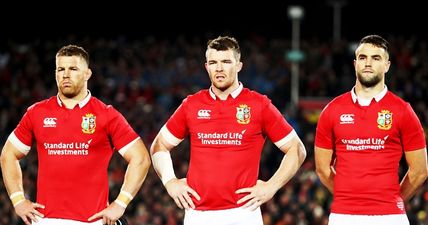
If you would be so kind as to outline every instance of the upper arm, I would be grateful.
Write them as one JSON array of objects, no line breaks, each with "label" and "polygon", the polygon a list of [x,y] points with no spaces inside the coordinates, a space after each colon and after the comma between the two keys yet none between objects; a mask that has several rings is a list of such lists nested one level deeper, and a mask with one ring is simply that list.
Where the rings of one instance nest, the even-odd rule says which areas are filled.
[{"label": "upper arm", "polygon": [[297,134],[296,132],[292,131],[286,138],[290,139],[280,146],[278,146],[280,150],[286,153],[291,149],[295,149],[300,150],[303,148],[303,150],[305,150],[304,146],[301,140]]},{"label": "upper arm", "polygon": [[[297,160],[299,163],[300,165],[305,160],[306,156],[306,150],[304,145],[301,140],[295,132],[293,132],[294,134],[290,141],[287,142],[278,148],[286,154],[288,153],[288,154],[295,155],[297,156]],[[293,151],[296,153],[292,153]]]},{"label": "upper arm", "polygon": [[26,155],[22,152],[16,147],[15,147],[8,139],[3,147],[1,154],[1,158],[3,159],[8,158],[12,158],[18,160],[22,159],[22,158]]},{"label": "upper arm", "polygon": [[419,171],[419,173],[423,173],[428,174],[427,154],[427,149],[425,148],[421,149],[420,149],[412,151],[405,151],[405,158],[409,168],[411,170]]},{"label": "upper arm", "polygon": [[149,160],[149,158],[148,151],[144,143],[141,139],[142,138],[139,138],[131,144],[123,155],[123,156],[128,163],[131,159],[138,159],[144,161]]},{"label": "upper arm", "polygon": [[[165,125],[159,132],[155,138],[150,148],[150,152],[152,156],[155,152],[167,150],[170,151],[177,145],[181,142],[181,140],[176,138],[170,133],[166,127]],[[170,139],[168,142],[167,138],[172,138],[177,142],[173,143],[169,143],[172,141]],[[165,133],[169,133],[169,135],[167,134]]]},{"label": "upper arm", "polygon": [[330,169],[330,168],[332,164],[333,154],[333,150],[331,149],[322,148],[315,146],[315,152],[314,150],[315,156],[316,169],[317,171],[325,169]]}]

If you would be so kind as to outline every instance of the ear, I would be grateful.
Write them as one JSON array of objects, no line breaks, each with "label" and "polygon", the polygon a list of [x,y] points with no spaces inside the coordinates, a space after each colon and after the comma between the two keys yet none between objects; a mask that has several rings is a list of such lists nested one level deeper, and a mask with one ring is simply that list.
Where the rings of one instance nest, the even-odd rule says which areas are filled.
[{"label": "ear", "polygon": [[384,74],[385,72],[386,74],[389,70],[391,63],[392,62],[388,60],[386,63],[385,68]]},{"label": "ear", "polygon": [[92,74],[91,68],[90,70],[88,67],[88,71],[87,69],[85,76],[85,80],[88,81],[90,78]]},{"label": "ear", "polygon": [[243,66],[243,62],[239,62],[237,65],[237,72],[240,72]]}]

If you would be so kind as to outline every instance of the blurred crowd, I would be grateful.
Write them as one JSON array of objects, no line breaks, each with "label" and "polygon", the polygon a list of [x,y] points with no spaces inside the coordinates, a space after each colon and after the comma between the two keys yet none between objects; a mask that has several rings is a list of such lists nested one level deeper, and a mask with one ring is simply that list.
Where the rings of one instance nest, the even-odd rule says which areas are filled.
[{"label": "blurred crowd", "polygon": [[[94,73],[88,83],[92,95],[113,106],[123,114],[149,147],[155,135],[185,97],[201,89],[209,87],[210,81],[204,68],[206,43],[207,39],[216,37],[197,36],[157,37],[148,35],[140,38],[122,36],[106,38],[95,38],[70,36],[59,39],[35,39],[31,41],[8,40],[0,44],[0,140],[2,145],[30,105],[57,93],[55,78],[55,54],[60,47],[67,44],[82,45],[90,54],[90,67]],[[286,58],[287,51],[291,49],[290,40],[264,37],[253,33],[244,39],[239,38],[244,66],[238,77],[245,86],[268,95],[296,130],[305,144],[308,154],[306,161],[295,177],[275,195],[273,199],[262,206],[264,225],[326,225],[332,196],[321,184],[315,172],[313,152],[314,134],[319,111],[327,100],[352,89],[355,79],[353,65],[355,40],[344,40],[333,42],[314,39],[300,41],[304,59],[299,65],[299,98],[303,104],[293,107],[290,102],[291,63]],[[411,103],[427,132],[428,124],[428,38],[412,37],[386,36],[391,45],[391,70],[385,75],[388,88]],[[142,188],[126,210],[125,215],[131,225],[178,225],[182,223],[184,213],[167,194],[155,171],[151,168]],[[411,225],[428,224],[428,185],[426,181],[423,186],[406,206]],[[22,161],[25,195],[35,201],[37,171],[37,155],[34,147]],[[282,153],[268,141],[264,147],[260,169],[260,178],[266,181],[279,166]],[[109,167],[110,199],[115,200],[123,180],[126,164],[120,155],[114,154]],[[0,225],[24,224],[15,215],[3,183],[0,181]],[[186,139],[172,154],[178,177],[185,177],[189,155],[189,143]],[[401,166],[401,178],[406,168],[404,162]]]}]

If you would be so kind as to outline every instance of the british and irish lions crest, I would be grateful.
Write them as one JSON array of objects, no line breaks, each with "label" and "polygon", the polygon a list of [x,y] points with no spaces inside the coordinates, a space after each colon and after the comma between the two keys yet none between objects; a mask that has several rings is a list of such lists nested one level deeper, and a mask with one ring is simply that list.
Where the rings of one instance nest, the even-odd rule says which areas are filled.
[{"label": "british and irish lions crest", "polygon": [[95,132],[96,124],[96,116],[93,116],[95,115],[89,113],[82,117],[82,121],[81,125],[82,129],[82,132],[86,134],[93,134]]},{"label": "british and irish lions crest", "polygon": [[240,104],[239,107],[236,107],[237,112],[236,113],[237,122],[240,124],[248,124],[250,121],[251,116],[250,107],[249,107],[245,104]]},{"label": "british and irish lions crest", "polygon": [[382,130],[389,130],[392,126],[392,117],[393,113],[388,110],[381,110],[381,112],[378,112],[378,116],[377,120],[378,128]]}]

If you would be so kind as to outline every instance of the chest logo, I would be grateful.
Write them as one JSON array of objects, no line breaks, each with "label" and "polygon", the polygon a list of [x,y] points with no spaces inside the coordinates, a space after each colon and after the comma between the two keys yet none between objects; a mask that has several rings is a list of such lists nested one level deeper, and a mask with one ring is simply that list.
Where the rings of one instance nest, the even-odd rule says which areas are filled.
[{"label": "chest logo", "polygon": [[46,117],[48,118],[44,118],[43,123],[43,127],[56,127],[56,124],[57,118],[51,117]]},{"label": "chest logo", "polygon": [[378,128],[382,130],[389,130],[392,126],[393,119],[392,118],[393,113],[388,110],[381,110],[381,112],[378,112],[378,116],[377,120]]},{"label": "chest logo", "polygon": [[340,124],[354,124],[354,116],[356,115],[352,114],[342,114],[340,117]]},{"label": "chest logo", "polygon": [[82,132],[86,134],[93,134],[95,132],[96,124],[96,116],[92,114],[89,113],[84,116],[82,116],[82,121],[81,125],[82,129]]},{"label": "chest logo", "polygon": [[237,112],[236,113],[237,122],[240,124],[249,124],[251,116],[250,107],[249,107],[245,104],[240,104],[239,107],[236,107]]}]

